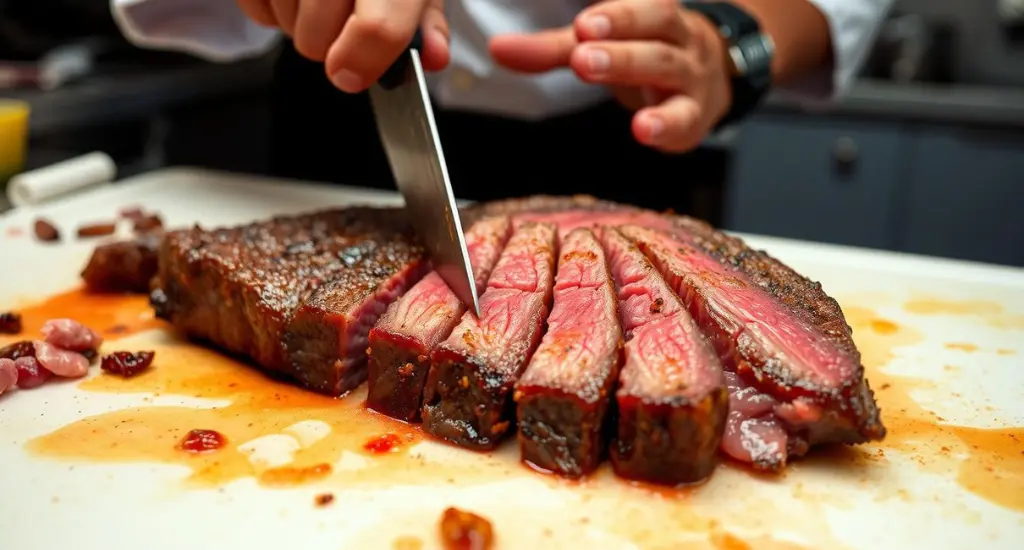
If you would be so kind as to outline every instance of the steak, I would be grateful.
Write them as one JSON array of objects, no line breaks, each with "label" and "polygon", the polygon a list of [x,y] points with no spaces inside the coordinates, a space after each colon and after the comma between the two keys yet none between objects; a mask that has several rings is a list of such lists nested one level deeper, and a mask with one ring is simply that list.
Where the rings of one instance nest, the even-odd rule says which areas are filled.
[{"label": "steak", "polygon": [[609,257],[620,305],[619,309],[626,337],[625,359],[616,396],[618,407],[618,425],[610,453],[616,474],[627,478],[674,485],[701,481],[713,472],[725,425],[729,402],[722,366],[712,347],[680,300],[646,257],[618,229],[606,228],[602,231],[602,241]]},{"label": "steak", "polygon": [[[370,349],[367,406],[389,416],[408,422],[419,421],[423,389],[430,366],[429,357],[433,349],[442,341],[447,338],[466,310],[466,306],[457,298],[437,272],[431,272],[391,305],[369,334]],[[479,220],[465,234],[466,241],[478,293],[482,294],[489,276],[512,232],[511,220],[503,215]]]},{"label": "steak", "polygon": [[422,413],[423,427],[430,434],[458,445],[483,450],[495,448],[507,433],[515,413],[512,392],[516,383],[540,341],[551,303],[556,250],[556,227],[550,224],[524,223],[516,229],[502,253],[480,298],[480,318],[467,311],[449,337],[432,352],[432,363],[425,389]]},{"label": "steak", "polygon": [[539,468],[571,477],[579,477],[591,472],[599,465],[604,455],[606,420],[610,396],[614,389],[621,361],[622,339],[615,294],[605,255],[596,237],[588,228],[577,228],[568,233],[561,242],[552,308],[548,321],[548,329],[516,387],[514,398],[517,404],[518,438],[523,459]]},{"label": "steak", "polygon": [[674,236],[633,225],[622,230],[650,257],[683,300],[715,346],[730,373],[731,409],[722,448],[730,456],[768,471],[783,468],[790,456],[802,456],[811,445],[834,442],[852,444],[882,438],[885,432],[872,393],[864,377],[860,358],[837,304],[809,282],[763,254],[751,251],[739,242],[707,233],[698,223],[685,220]]},{"label": "steak", "polygon": [[273,219],[238,227],[204,230],[197,227],[168,233],[160,244],[158,280],[150,298],[158,317],[168,321],[192,338],[208,341],[231,353],[248,358],[265,370],[297,381],[303,387],[329,395],[343,395],[366,379],[366,350],[369,330],[388,305],[429,269],[422,247],[414,240],[400,208],[353,207]]}]

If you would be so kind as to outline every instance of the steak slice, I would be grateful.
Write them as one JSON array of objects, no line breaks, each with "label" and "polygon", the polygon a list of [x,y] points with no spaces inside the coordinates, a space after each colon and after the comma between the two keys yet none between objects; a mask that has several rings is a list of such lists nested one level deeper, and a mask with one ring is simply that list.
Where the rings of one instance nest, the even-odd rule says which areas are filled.
[{"label": "steak slice", "polygon": [[[691,231],[701,231],[700,223],[684,219],[674,236],[635,226],[622,229],[651,259],[683,299],[705,332],[709,335],[730,373],[731,409],[722,448],[728,455],[767,471],[783,469],[789,457],[803,455],[811,445],[835,442],[853,444],[885,437],[874,397],[864,378],[860,358],[837,304],[817,288],[808,289],[807,282],[779,264],[733,241]],[[792,289],[800,288],[806,295],[798,299]]]},{"label": "steak slice", "polygon": [[[430,366],[429,355],[440,342],[447,338],[466,310],[466,306],[460,301],[437,272],[431,272],[391,305],[370,332],[369,374],[367,404],[370,408],[394,418],[409,422],[419,421],[423,389]],[[480,219],[465,234],[466,241],[478,293],[483,293],[489,276],[512,232],[512,225],[509,217],[497,216]]]},{"label": "steak slice", "polygon": [[617,379],[621,362],[622,340],[615,293],[605,255],[593,231],[579,227],[567,234],[561,243],[552,310],[548,320],[548,329],[516,387],[514,398],[517,403],[518,439],[523,459],[539,468],[571,477],[580,477],[595,470],[604,456],[606,419],[610,397]]},{"label": "steak slice", "polygon": [[150,299],[157,314],[191,337],[211,342],[229,352],[249,358],[261,368],[295,380],[308,389],[330,395],[341,395],[365,380],[367,333],[389,304],[428,269],[423,250],[412,237],[401,209],[353,207],[272,219],[243,226],[210,230],[195,228],[168,233],[160,246],[158,278]]},{"label": "steak slice", "polygon": [[158,251],[162,236],[159,231],[141,235],[129,240],[107,243],[96,247],[81,274],[84,284],[89,291],[99,293],[110,293],[119,292],[145,294],[150,291],[150,284],[158,269]]},{"label": "steak slice", "polygon": [[514,386],[539,343],[551,303],[556,246],[556,227],[550,224],[526,223],[516,229],[500,257],[480,299],[480,318],[467,311],[449,337],[433,351],[431,368],[425,388],[422,415],[424,429],[430,434],[458,445],[483,450],[495,448],[507,433],[515,413],[512,395]]},{"label": "steak slice", "polygon": [[616,438],[611,448],[612,462],[617,475],[632,479],[674,485],[701,481],[713,472],[728,413],[728,398],[722,366],[712,347],[680,300],[646,257],[616,228],[603,228],[602,241],[609,257],[618,297],[622,325],[626,335],[625,359],[616,396],[619,417]]}]

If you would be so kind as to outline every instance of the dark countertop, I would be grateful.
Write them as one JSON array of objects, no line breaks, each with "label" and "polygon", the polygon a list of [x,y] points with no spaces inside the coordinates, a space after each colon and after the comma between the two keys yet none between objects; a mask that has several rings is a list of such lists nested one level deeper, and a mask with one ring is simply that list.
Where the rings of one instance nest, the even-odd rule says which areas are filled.
[{"label": "dark countertop", "polygon": [[194,63],[155,67],[150,70],[132,70],[97,75],[52,91],[31,90],[0,93],[2,97],[27,101],[31,105],[30,132],[35,136],[56,132],[65,129],[135,117],[147,116],[162,109],[187,102],[256,89],[266,85],[270,80],[274,56],[266,56],[230,64]]}]

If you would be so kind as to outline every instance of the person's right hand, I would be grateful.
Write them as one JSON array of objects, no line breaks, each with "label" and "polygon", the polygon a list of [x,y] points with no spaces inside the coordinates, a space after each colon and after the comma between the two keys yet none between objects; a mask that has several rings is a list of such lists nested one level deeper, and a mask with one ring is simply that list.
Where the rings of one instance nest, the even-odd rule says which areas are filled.
[{"label": "person's right hand", "polygon": [[440,70],[448,65],[450,57],[448,24],[443,11],[443,0],[235,0],[249,18],[262,25],[278,28],[293,40],[296,50],[307,59],[324,62],[326,73],[337,88],[350,93],[363,91],[379,78],[409,45],[418,26],[422,28],[423,41],[422,62],[425,70]]}]

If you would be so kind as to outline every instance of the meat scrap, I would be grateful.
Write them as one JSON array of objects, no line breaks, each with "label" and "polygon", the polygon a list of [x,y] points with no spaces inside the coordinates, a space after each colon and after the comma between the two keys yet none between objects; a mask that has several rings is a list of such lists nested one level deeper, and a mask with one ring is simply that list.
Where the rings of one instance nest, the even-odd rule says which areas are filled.
[{"label": "meat scrap", "polygon": [[37,239],[43,242],[54,242],[60,240],[60,234],[58,229],[51,223],[48,220],[40,218],[34,222],[34,233]]},{"label": "meat scrap", "polygon": [[207,341],[226,351],[249,358],[256,366],[293,380],[307,389],[333,396],[345,394],[366,380],[368,333],[388,305],[426,273],[428,267],[423,248],[416,241],[401,208],[350,207],[294,216],[283,216],[252,224],[211,230],[196,228],[167,232],[160,244],[158,274],[150,299],[157,315],[191,338]]},{"label": "meat scrap", "polygon": [[129,240],[104,244],[95,248],[81,276],[88,290],[100,293],[122,292],[135,293],[147,293],[150,289],[150,283],[158,270],[158,252],[161,236],[155,232]]},{"label": "meat scrap", "polygon": [[160,216],[155,214],[151,214],[145,215],[133,220],[133,231],[138,234],[142,234],[160,230],[163,228],[163,222]]},{"label": "meat scrap", "polygon": [[[369,353],[367,406],[386,415],[408,422],[419,421],[423,389],[430,366],[429,359],[431,351],[442,341],[447,338],[466,310],[466,306],[455,295],[437,272],[431,272],[412,287],[404,296],[392,303],[369,334],[370,349]],[[512,231],[511,221],[506,217],[494,217],[480,220],[466,232],[465,237],[478,293],[482,293],[491,272]]]},{"label": "meat scrap", "polygon": [[627,238],[614,228],[603,228],[601,237],[609,258],[619,300],[619,310],[626,338],[624,363],[617,392],[618,420],[615,439],[610,450],[613,466],[617,474],[627,478],[672,485],[699,482],[711,474],[715,467],[728,411],[728,398],[721,362],[680,299],[665,282],[648,260]]},{"label": "meat scrap", "polygon": [[444,510],[440,522],[440,533],[443,547],[448,550],[488,550],[494,546],[494,535],[491,523],[485,518],[476,514],[453,507],[449,507]]},{"label": "meat scrap", "polygon": [[517,404],[518,441],[524,460],[540,468],[571,477],[580,477],[595,470],[604,456],[606,420],[610,397],[617,379],[622,356],[622,337],[615,294],[605,254],[593,232],[583,227],[568,233],[561,243],[552,309],[547,321],[548,329],[516,387],[514,398]]},{"label": "meat scrap", "polygon": [[7,334],[12,335],[21,333],[22,329],[22,319],[20,314],[15,312],[4,312],[0,314],[0,334]]},{"label": "meat scrap", "polygon": [[89,238],[110,235],[116,233],[116,223],[96,223],[80,226],[77,230],[77,236],[80,238]]},{"label": "meat scrap", "polygon": [[214,451],[223,447],[227,442],[227,438],[222,434],[214,430],[202,429],[194,429],[189,431],[179,443],[178,448],[183,451],[195,453],[204,453]]},{"label": "meat scrap", "polygon": [[556,227],[551,224],[525,223],[516,229],[499,259],[480,298],[480,318],[467,311],[448,338],[433,351],[431,359],[432,363],[425,388],[422,415],[424,429],[434,436],[462,446],[483,450],[495,448],[507,433],[516,413],[512,397],[514,386],[540,341],[551,302],[556,246]]},{"label": "meat scrap", "polygon": [[104,356],[101,361],[101,369],[106,372],[127,378],[135,376],[146,370],[152,363],[156,353],[152,351],[140,351],[135,353],[124,351],[117,351]]},{"label": "meat scrap", "polygon": [[46,342],[62,349],[87,354],[91,352],[94,354],[104,342],[102,338],[97,332],[77,321],[70,319],[52,319],[45,322],[41,330]]},{"label": "meat scrap", "polygon": [[51,372],[43,367],[37,359],[33,356],[25,356],[17,358],[14,362],[17,370],[17,384],[20,389],[31,389],[42,385],[54,375]]},{"label": "meat scrap", "polygon": [[[863,369],[847,328],[843,329],[833,316],[831,325],[817,325],[812,314],[792,307],[752,280],[743,270],[737,268],[752,251],[739,251],[731,257],[715,258],[684,233],[675,236],[635,226],[622,229],[651,259],[681,297],[714,344],[728,371],[737,375],[729,378],[733,405],[722,446],[726,453],[759,469],[775,471],[784,467],[789,457],[803,455],[811,445],[830,442],[854,444],[884,437],[885,432],[872,394],[863,376]],[[773,282],[781,287],[787,281],[777,278]]]}]

